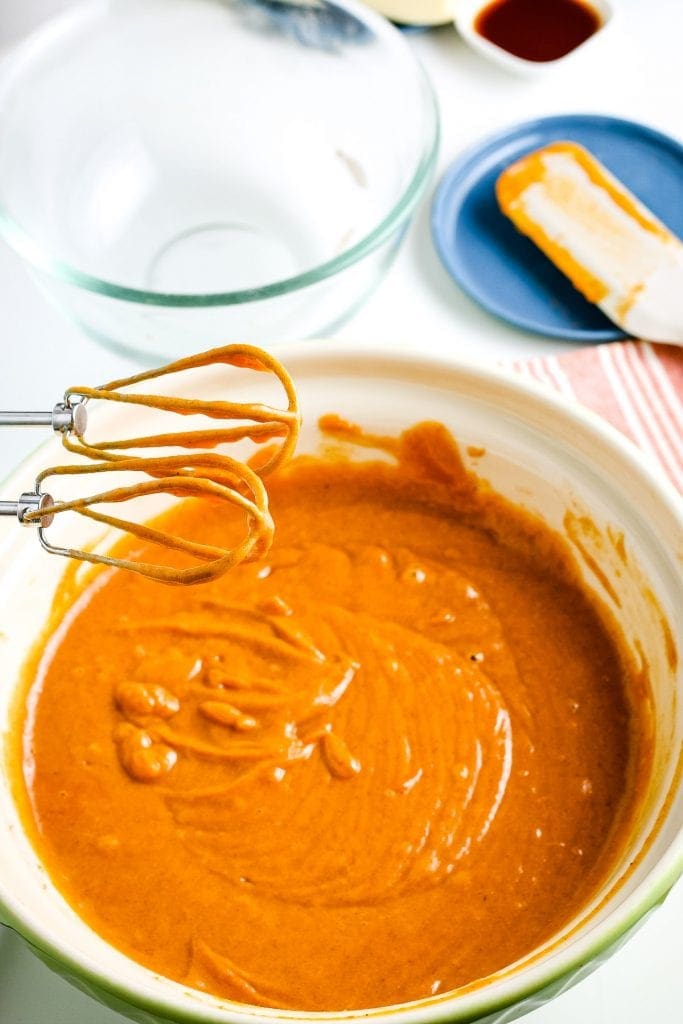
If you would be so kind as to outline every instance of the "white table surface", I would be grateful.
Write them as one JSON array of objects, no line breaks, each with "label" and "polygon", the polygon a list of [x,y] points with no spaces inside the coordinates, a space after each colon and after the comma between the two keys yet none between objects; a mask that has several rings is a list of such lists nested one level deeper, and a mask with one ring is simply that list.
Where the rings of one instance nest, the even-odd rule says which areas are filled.
[{"label": "white table surface", "polygon": [[[601,40],[551,75],[534,80],[515,79],[467,49],[450,27],[409,40],[430,73],[441,103],[443,135],[439,172],[466,146],[498,128],[538,116],[566,112],[609,113],[647,122],[677,137],[683,137],[683,0],[613,0],[618,16]],[[457,290],[436,259],[428,232],[429,199],[423,203],[394,268],[362,310],[338,333],[342,337],[472,356],[487,361],[568,350],[572,344],[537,338],[509,328],[488,316]],[[133,369],[132,361],[91,344],[39,292],[16,256],[0,241],[0,321],[2,328],[0,367],[0,408],[51,407],[65,386],[76,382],[95,383]],[[608,964],[558,999],[525,1018],[531,1024],[643,1024],[681,1024],[683,1020],[683,882],[679,884],[664,905]],[[0,1024],[116,1024],[124,1019],[92,1003],[38,963],[14,935],[0,927]],[[0,0],[0,49],[13,43],[47,18],[70,5],[67,0]],[[6,431],[0,449],[0,480],[40,439],[29,431]]]}]

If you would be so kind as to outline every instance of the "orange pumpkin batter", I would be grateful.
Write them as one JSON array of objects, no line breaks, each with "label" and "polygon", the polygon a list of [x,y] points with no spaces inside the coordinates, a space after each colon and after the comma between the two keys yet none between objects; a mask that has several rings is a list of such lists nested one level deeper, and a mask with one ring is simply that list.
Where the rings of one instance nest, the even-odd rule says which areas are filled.
[{"label": "orange pumpkin batter", "polygon": [[[134,959],[174,979],[242,1002],[310,1010],[361,1008],[412,1000],[468,984],[515,961],[553,934],[594,893],[622,844],[647,764],[646,682],[636,675],[597,604],[584,590],[561,540],[464,471],[456,446],[439,425],[421,424],[391,443],[359,437],[394,454],[388,461],[299,458],[268,482],[277,537],[268,556],[198,588],[165,588],[118,571],[103,571],[80,596],[34,664],[22,730],[26,812],[38,850],[58,888],[92,927]],[[225,543],[224,508],[184,502],[170,513],[164,525],[212,544]],[[354,433],[329,419],[330,432]]]}]

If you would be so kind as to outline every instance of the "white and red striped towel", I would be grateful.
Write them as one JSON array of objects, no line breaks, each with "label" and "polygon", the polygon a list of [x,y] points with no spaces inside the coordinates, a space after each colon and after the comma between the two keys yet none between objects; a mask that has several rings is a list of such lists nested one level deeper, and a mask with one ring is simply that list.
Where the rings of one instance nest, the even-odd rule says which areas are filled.
[{"label": "white and red striped towel", "polygon": [[594,410],[628,437],[655,463],[661,468],[679,490],[683,491],[683,349],[664,345],[627,341],[583,349],[558,356],[540,357],[512,363],[512,368],[527,378],[548,386]]}]

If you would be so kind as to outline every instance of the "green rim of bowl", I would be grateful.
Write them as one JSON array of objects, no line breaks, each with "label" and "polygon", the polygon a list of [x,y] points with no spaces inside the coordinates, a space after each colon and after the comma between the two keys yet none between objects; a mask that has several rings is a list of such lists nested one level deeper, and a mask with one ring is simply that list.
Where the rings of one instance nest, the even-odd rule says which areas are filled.
[{"label": "green rim of bowl", "polygon": [[[200,1005],[186,1008],[175,1005],[172,995],[166,1000],[147,996],[125,984],[118,984],[105,974],[84,964],[61,949],[18,915],[0,898],[0,921],[26,940],[36,953],[50,961],[50,966],[95,998],[105,1003],[107,995],[138,1013],[148,1013],[169,1024],[271,1024],[275,1021],[317,1022],[374,1020],[384,1018],[400,1019],[401,1024],[471,1024],[518,1006],[520,1012],[500,1019],[499,1024],[515,1019],[535,1007],[524,1008],[525,1002],[573,976],[591,962],[598,966],[603,955],[609,955],[621,940],[625,940],[647,914],[661,904],[683,873],[683,851],[678,834],[660,862],[627,899],[625,907],[615,909],[613,924],[576,952],[562,956],[557,966],[539,964],[533,978],[516,985],[513,978],[510,990],[498,996],[488,996],[477,1002],[477,991],[471,992],[475,1004],[459,1008],[446,993],[442,998],[359,1011],[318,1013],[270,1011],[255,1007]],[[390,362],[403,368],[446,370],[467,374],[473,372],[488,379],[526,393],[530,400],[540,403],[553,412],[583,421],[639,473],[647,477],[651,486],[671,505],[679,496],[664,475],[647,463],[641,451],[614,428],[591,410],[558,394],[548,394],[508,370],[485,367],[470,361],[393,352]],[[372,364],[374,356],[363,347],[352,347],[340,355],[358,371],[365,363]],[[294,361],[311,355],[310,343],[289,346],[286,358]],[[40,447],[15,466],[8,479],[35,456]],[[328,351],[323,361],[339,358],[339,354]]]},{"label": "green rim of bowl", "polygon": [[195,1008],[184,1008],[147,997],[92,970],[65,954],[22,922],[0,902],[4,914],[3,923],[26,941],[38,957],[42,955],[51,961],[50,967],[68,978],[83,981],[89,994],[99,1000],[99,993],[110,996],[135,1010],[151,1013],[170,1024],[211,1024],[231,1020],[245,1024],[249,1022],[302,1021],[368,1020],[384,1017],[399,1017],[406,1024],[473,1024],[493,1014],[519,1005],[521,1016],[528,1011],[521,1008],[525,1001],[568,978],[590,963],[595,962],[597,968],[603,954],[608,954],[652,910],[661,904],[683,872],[683,857],[679,857],[655,886],[629,914],[598,941],[557,968],[509,994],[483,1002],[478,1006],[460,1010],[445,999],[438,1005],[405,1004],[350,1013],[340,1012],[288,1014],[254,1007],[220,1007],[199,1005]]},{"label": "green rim of bowl", "polygon": [[[229,306],[270,299],[297,291],[321,282],[356,263],[376,249],[406,222],[424,192],[435,166],[441,137],[439,107],[430,80],[421,63],[399,31],[385,19],[353,0],[334,0],[339,6],[344,7],[379,36],[402,50],[406,61],[414,66],[417,87],[422,90],[426,127],[421,154],[417,166],[405,191],[386,216],[360,241],[336,257],[307,271],[263,286],[227,292],[205,293],[170,293],[150,291],[119,285],[84,272],[44,250],[11,216],[0,199],[0,232],[15,251],[36,269],[64,282],[107,297],[146,305],[181,308]],[[87,2],[58,17],[46,28],[38,30],[35,39],[42,42],[46,32],[58,33],[86,14],[91,5]],[[25,44],[19,44],[17,52],[30,50],[35,37],[29,37]]]}]

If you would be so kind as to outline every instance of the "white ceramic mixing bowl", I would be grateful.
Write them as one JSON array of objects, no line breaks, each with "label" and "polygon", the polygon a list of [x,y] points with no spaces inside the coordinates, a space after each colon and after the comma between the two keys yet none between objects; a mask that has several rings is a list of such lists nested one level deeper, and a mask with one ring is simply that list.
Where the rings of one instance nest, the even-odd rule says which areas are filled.
[{"label": "white ceramic mixing bowl", "polygon": [[[126,958],[93,932],[64,901],[42,867],[23,830],[4,767],[0,774],[0,919],[22,934],[44,961],[94,997],[140,1022],[185,1021],[195,1024],[271,1024],[278,1020],[365,1020],[409,1024],[481,1020],[500,1024],[524,1013],[594,969],[664,897],[683,868],[681,753],[683,737],[682,668],[675,656],[675,638],[683,635],[680,571],[683,558],[683,520],[679,498],[669,485],[647,467],[633,447],[595,416],[504,374],[440,359],[405,357],[332,343],[323,348],[308,344],[284,350],[282,358],[297,384],[305,420],[301,449],[315,450],[319,440],[316,425],[318,414],[335,411],[377,433],[395,432],[421,419],[437,419],[449,428],[463,445],[483,446],[486,455],[476,460],[477,471],[507,497],[541,515],[551,527],[563,533],[566,510],[588,515],[596,528],[582,539],[583,551],[574,549],[586,581],[617,617],[632,651],[649,662],[655,721],[654,765],[630,841],[593,901],[544,947],[469,992],[447,993],[406,1005],[340,1014],[296,1014],[228,1003],[163,978]],[[42,553],[32,532],[4,522],[0,551],[0,657],[1,661],[0,726],[3,746],[22,664],[45,621],[65,563]],[[45,446],[5,484],[5,492],[19,493],[32,479],[37,469],[62,457],[56,441]],[[239,398],[256,398],[260,384],[239,391]]]}]

